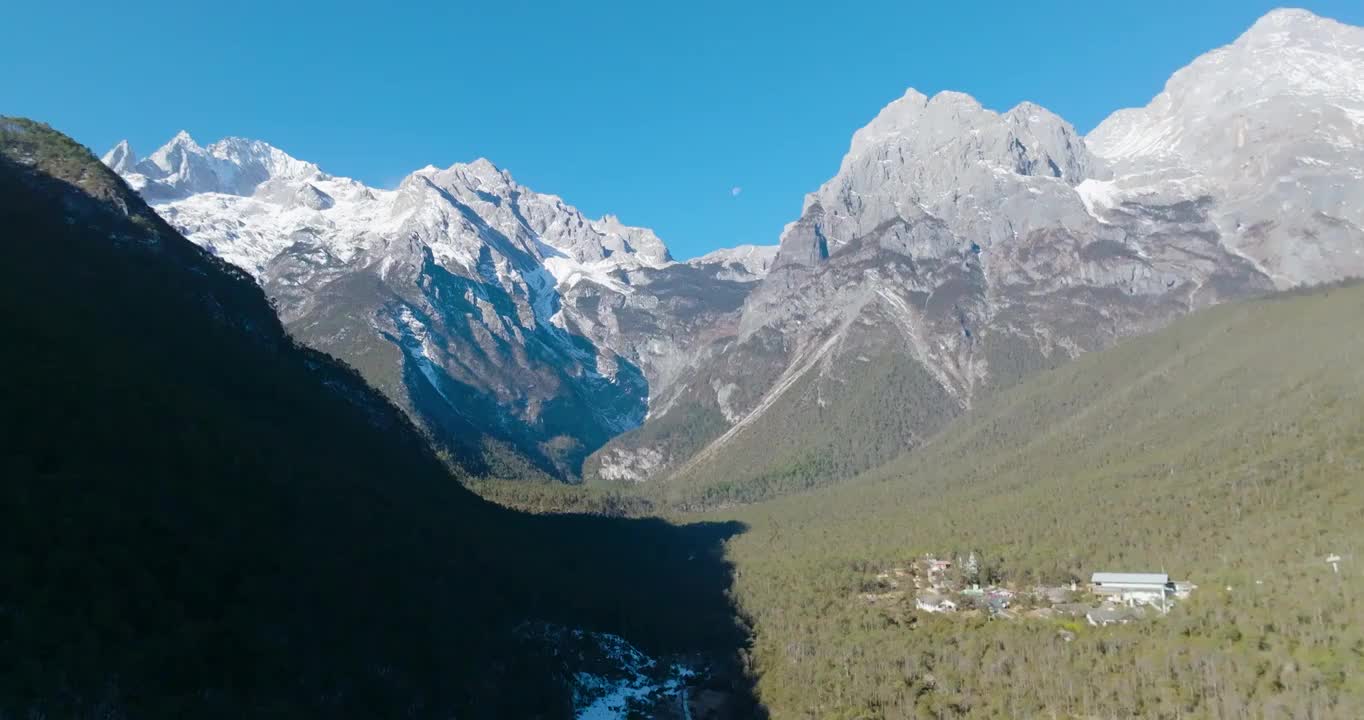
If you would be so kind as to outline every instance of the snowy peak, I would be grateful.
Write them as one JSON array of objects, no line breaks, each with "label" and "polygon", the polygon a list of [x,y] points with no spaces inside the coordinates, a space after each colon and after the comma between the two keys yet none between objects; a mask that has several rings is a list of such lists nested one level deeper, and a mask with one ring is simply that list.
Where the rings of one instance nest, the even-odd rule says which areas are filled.
[{"label": "snowy peak", "polygon": [[1113,182],[1090,197],[1118,202],[1133,198],[1204,197],[1216,203],[1211,216],[1226,244],[1285,287],[1364,274],[1364,256],[1358,250],[1364,229],[1364,43],[1364,30],[1298,10],[1276,10],[1263,17],[1231,44],[1204,54],[1174,74],[1161,92],[1144,107],[1114,112],[1085,139],[1112,170]]},{"label": "snowy peak", "polygon": [[914,152],[918,161],[926,163],[965,161],[985,163],[1025,175],[1048,174],[1074,184],[1083,180],[1088,170],[1088,156],[1079,135],[1069,123],[1039,105],[1026,101],[1003,115],[984,108],[972,95],[946,90],[930,98],[910,87],[904,95],[883,108],[873,120],[854,134],[849,152],[844,158],[840,172],[846,172],[867,154],[883,153],[888,144],[903,152]]},{"label": "snowy peak", "polygon": [[[1364,28],[1346,25],[1302,10],[1276,10],[1263,17],[1231,44],[1202,55],[1170,78],[1164,89],[1146,107],[1116,111],[1085,138],[1095,154],[1120,163],[1198,163],[1200,155],[1225,157],[1228,147],[1217,136],[1230,136],[1243,147],[1252,142],[1256,127],[1291,127],[1295,132],[1315,134],[1337,147],[1364,148],[1358,129],[1364,122]],[[1287,122],[1308,114],[1318,116]]]},{"label": "snowy peak", "polygon": [[135,172],[146,179],[141,183],[134,183],[135,187],[140,186],[143,194],[152,198],[167,196],[185,195],[217,189],[218,181],[215,172],[203,148],[199,146],[187,132],[182,130],[169,141],[135,166]]},{"label": "snowy peak", "polygon": [[469,163],[457,163],[451,166],[450,170],[460,172],[469,177],[496,185],[514,185],[514,181],[508,172],[498,167],[487,159],[480,157]]},{"label": "snowy peak", "polygon": [[122,175],[151,201],[176,199],[209,192],[249,196],[262,184],[277,179],[300,181],[323,175],[315,165],[301,161],[266,143],[240,138],[226,138],[206,147],[199,145],[188,132],[183,130],[143,160],[137,162],[126,142],[122,142],[103,156],[105,163]]},{"label": "snowy peak", "polygon": [[[1096,164],[1083,139],[1068,122],[1034,103],[1024,103],[1003,114],[986,108],[964,92],[942,92],[930,98],[911,88],[855,133],[837,174],[805,199],[802,218],[783,232],[777,266],[816,266],[848,244],[890,224],[918,224],[926,215],[948,223],[953,231],[984,247],[1022,237],[1034,227],[1055,224],[1063,215],[1083,223],[1084,208],[1071,189],[1095,173]],[[895,240],[893,251],[937,257],[955,251],[944,240],[918,235]],[[1040,202],[1014,202],[1023,193]]]},{"label": "snowy peak", "polygon": [[428,178],[436,185],[443,188],[464,190],[490,195],[496,195],[503,198],[520,189],[510,173],[498,167],[487,159],[479,158],[469,163],[455,163],[443,169],[430,165],[414,172],[412,176]]},{"label": "snowy peak", "polygon": [[[576,475],[584,454],[643,421],[649,405],[735,318],[766,262],[755,249],[728,267],[695,268],[673,262],[666,246],[651,229],[628,225],[612,214],[594,220],[556,195],[535,192],[486,159],[416,170],[392,190],[367,187],[354,179],[333,176],[266,143],[230,137],[203,147],[183,132],[141,162],[124,142],[104,156],[173,225],[197,245],[251,273],[272,299],[281,318],[301,341],[366,368],[369,378],[425,426],[441,444],[458,451],[481,447],[485,435],[522,451],[535,465],[558,475]],[[374,362],[376,348],[386,348],[383,361]]]},{"label": "snowy peak", "polygon": [[[563,281],[570,270],[576,272],[584,264],[614,267],[659,267],[672,262],[667,247],[651,229],[624,225],[612,214],[594,221],[556,195],[539,193],[518,184],[512,174],[481,158],[469,163],[457,163],[443,170],[428,166],[412,174],[398,188],[406,205],[453,200],[474,213],[489,227],[530,254],[544,260],[559,260],[549,267],[558,280]],[[435,188],[436,192],[430,199],[422,194],[423,187]]]},{"label": "snowy peak", "polygon": [[1344,24],[1329,18],[1324,18],[1304,9],[1296,8],[1280,8],[1268,12],[1253,24],[1237,41],[1253,42],[1281,43],[1286,40],[1299,38],[1328,37],[1352,31],[1358,32],[1358,28]]},{"label": "snowy peak", "polygon": [[204,155],[204,150],[194,140],[187,131],[181,130],[174,135],[171,140],[151,154],[145,163],[160,170],[164,174],[177,172],[190,157]]},{"label": "snowy peak", "polygon": [[[837,174],[806,199],[802,217],[783,232],[779,266],[815,267],[857,239],[899,223],[926,229],[923,217],[942,222],[953,235],[987,250],[1053,227],[1072,233],[1092,233],[1094,220],[1107,225],[1106,211],[1133,200],[1148,202],[1211,201],[1216,207],[1208,216],[1230,246],[1284,285],[1328,279],[1364,265],[1363,257],[1346,251],[1364,221],[1364,30],[1298,10],[1277,10],[1266,15],[1232,43],[1203,55],[1170,77],[1163,92],[1144,107],[1116,112],[1084,138],[1061,117],[1029,101],[1000,114],[962,93],[943,92],[931,97],[911,88],[855,133]],[[919,257],[945,257],[956,250],[945,240],[925,237],[898,238],[885,247]]]},{"label": "snowy peak", "polygon": [[102,162],[120,175],[131,172],[137,161],[136,156],[127,140],[121,141],[101,158]]},{"label": "snowy peak", "polygon": [[279,179],[300,180],[322,175],[320,169],[314,164],[299,160],[271,145],[260,141],[229,136],[208,147],[208,154],[237,168],[242,176],[261,177],[261,181]]},{"label": "snowy peak", "polygon": [[373,233],[405,232],[424,243],[442,265],[481,277],[504,277],[514,267],[525,273],[542,266],[553,285],[589,277],[608,284],[611,271],[671,265],[668,247],[649,229],[626,225],[612,215],[593,221],[555,195],[538,193],[517,183],[510,173],[484,158],[440,168],[429,165],[406,176],[395,192],[371,188],[351,179],[336,177],[265,142],[232,136],[203,147],[183,130],[150,156],[138,162],[125,142],[106,153],[105,161],[197,242],[255,274],[262,273],[273,258],[304,236],[313,237],[337,257],[349,258],[364,249]]}]

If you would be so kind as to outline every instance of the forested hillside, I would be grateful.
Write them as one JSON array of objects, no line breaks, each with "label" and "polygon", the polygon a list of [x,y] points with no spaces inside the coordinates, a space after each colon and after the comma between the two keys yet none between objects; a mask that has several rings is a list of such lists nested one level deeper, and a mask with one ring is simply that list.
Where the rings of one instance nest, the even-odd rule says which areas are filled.
[{"label": "forested hillside", "polygon": [[[753,623],[760,698],[776,717],[841,718],[991,717],[1358,718],[1364,712],[1364,468],[1364,285],[1352,283],[1217,307],[1179,321],[1165,330],[1038,374],[955,421],[921,448],[848,484],[717,514],[751,527],[727,546],[736,568],[736,597]],[[913,595],[870,602],[862,595],[885,590],[877,575],[929,553],[950,557],[977,551],[984,572],[1018,588],[1087,580],[1093,571],[1165,571],[1200,588],[1166,617],[1100,629],[1072,621],[927,615],[913,610]],[[1324,560],[1331,553],[1343,558],[1337,575]]]},{"label": "forested hillside", "polygon": [[[345,365],[291,341],[252,278],[185,241],[85,149],[38,122],[0,117],[0,227],[4,228],[0,288],[0,476],[0,717],[99,718],[214,717],[566,717],[572,713],[570,651],[517,631],[529,620],[618,633],[651,653],[703,653],[721,663],[745,640],[726,597],[730,571],[719,555],[720,542],[743,528],[733,523],[674,524],[587,516],[536,517],[502,510],[465,490],[401,412]],[[743,707],[743,687],[736,687],[731,706]]]}]

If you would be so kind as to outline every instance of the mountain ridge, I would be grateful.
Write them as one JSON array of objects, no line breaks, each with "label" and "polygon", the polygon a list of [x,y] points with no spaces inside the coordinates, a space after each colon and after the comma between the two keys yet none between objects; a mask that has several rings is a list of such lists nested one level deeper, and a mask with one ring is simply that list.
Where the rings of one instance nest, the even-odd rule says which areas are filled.
[{"label": "mountain ridge", "polygon": [[556,195],[533,192],[486,159],[416,170],[389,191],[332,175],[263,142],[230,137],[202,147],[183,130],[144,161],[124,142],[103,156],[176,227],[201,246],[251,272],[271,296],[286,324],[301,340],[354,363],[367,378],[406,409],[443,447],[494,474],[546,473],[572,479],[585,453],[642,421],[652,397],[665,392],[671,378],[737,308],[738,301],[767,269],[761,252],[676,262],[652,230],[625,225],[612,214],[593,221]]},{"label": "mountain ridge", "polygon": [[[682,474],[707,482],[729,471],[710,462],[737,441],[758,484],[769,474],[844,475],[919,439],[987,394],[1033,371],[1224,300],[1364,273],[1364,95],[1364,31],[1301,11],[1271,11],[1232,43],[1204,54],[1176,73],[1147,107],[1116,111],[1087,136],[1033,101],[996,113],[962,92],[904,92],[853,134],[836,174],[804,198],[800,217],[785,227],[775,248],[731,249],[677,264],[651,230],[624,226],[612,216],[590,220],[556,196],[529,191],[487,160],[415,171],[393,191],[364,188],[253,141],[224,140],[202,149],[184,132],[142,162],[124,142],[106,154],[191,239],[252,270],[303,341],[348,359],[458,455],[492,457],[511,447],[549,475],[630,483]],[[924,406],[905,422],[889,403],[869,416],[847,407],[846,395],[870,399],[872,379],[859,366],[893,363],[907,403]],[[801,468],[762,469],[759,435],[801,436]],[[828,423],[852,419],[897,429],[867,457]],[[214,164],[235,158],[239,169],[217,171]],[[843,447],[818,458],[821,442]],[[774,407],[789,417],[770,428]]]},{"label": "mountain ridge", "polygon": [[[644,426],[613,440],[588,461],[589,472],[608,480],[641,482],[663,477],[675,485],[721,486],[745,498],[765,496],[752,488],[827,482],[883,461],[971,406],[972,401],[1041,367],[1161,326],[1174,317],[1221,301],[1364,274],[1364,222],[1357,218],[1364,160],[1356,151],[1364,120],[1342,110],[1335,90],[1326,91],[1278,57],[1331,58],[1334,87],[1364,86],[1364,31],[1300,12],[1272,13],[1226,48],[1214,50],[1175,74],[1167,88],[1189,87],[1190,103],[1152,102],[1162,121],[1218,132],[1196,103],[1211,103],[1224,116],[1259,134],[1169,162],[1163,145],[1133,156],[1115,129],[1140,112],[1121,110],[1094,131],[1096,150],[1063,119],[1031,102],[995,113],[963,93],[945,92],[929,97],[910,88],[855,133],[835,175],[806,197],[800,218],[786,227],[772,270],[745,300],[738,335],[675,390],[679,401],[653,411]],[[898,402],[864,416],[875,383],[889,382],[872,364],[899,362],[908,384]],[[897,435],[868,449],[838,434],[850,417]],[[786,436],[798,437],[780,462],[764,461],[762,447]],[[896,406],[935,406],[907,425]],[[658,492],[696,495],[682,486]],[[840,399],[856,395],[862,408]]]}]

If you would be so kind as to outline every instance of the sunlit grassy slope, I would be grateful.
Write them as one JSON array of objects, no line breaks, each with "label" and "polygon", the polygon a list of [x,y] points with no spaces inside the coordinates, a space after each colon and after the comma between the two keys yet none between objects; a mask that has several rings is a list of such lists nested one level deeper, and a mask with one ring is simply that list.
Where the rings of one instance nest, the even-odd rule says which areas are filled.
[{"label": "sunlit grassy slope", "polygon": [[[1364,717],[1364,426],[1364,285],[1348,284],[1209,309],[1155,333],[1035,376],[955,421],[923,447],[847,484],[722,513],[751,527],[729,543],[738,600],[753,620],[760,695],[775,717]],[[1086,578],[1093,570],[1162,570],[1200,585],[1194,599],[1160,622],[1080,631],[1067,643],[1054,622],[917,619],[907,603],[873,606],[858,598],[878,572],[925,552],[954,553],[973,549],[1016,584]],[[1337,576],[1323,560],[1329,552],[1345,558]]]}]

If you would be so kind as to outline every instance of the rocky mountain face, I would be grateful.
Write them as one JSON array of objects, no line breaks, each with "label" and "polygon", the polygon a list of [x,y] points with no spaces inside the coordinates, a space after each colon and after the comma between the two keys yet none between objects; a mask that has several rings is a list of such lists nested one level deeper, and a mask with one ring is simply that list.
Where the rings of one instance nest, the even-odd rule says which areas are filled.
[{"label": "rocky mountain face", "polygon": [[561,477],[576,476],[584,455],[644,420],[652,398],[666,392],[697,351],[733,331],[742,300],[766,271],[776,250],[751,247],[677,264],[653,231],[625,225],[612,216],[591,220],[556,196],[533,192],[487,161],[415,171],[391,191],[328,174],[265,143],[230,137],[203,148],[183,132],[142,161],[123,142],[102,158],[190,240],[251,273],[266,290],[292,335],[353,365],[429,430],[438,443],[466,458],[483,458],[482,472],[525,473],[523,464],[500,468],[499,461],[523,455],[542,471]]},{"label": "rocky mountain face", "polygon": [[1084,187],[1091,208],[1101,217],[1130,199],[1210,197],[1208,216],[1224,245],[1252,261],[1281,288],[1364,274],[1364,250],[1359,239],[1364,222],[1364,28],[1346,25],[1299,10],[1278,10],[1264,17],[1233,44],[1208,53],[1175,74],[1147,107],[1116,112],[1086,137],[1087,145],[1112,168],[1112,179],[1096,178]]},{"label": "rocky mountain face", "polygon": [[690,501],[701,504],[747,499],[848,475],[904,451],[988,392],[1039,368],[1153,328],[1201,306],[1281,288],[1339,279],[1364,272],[1364,104],[1364,31],[1298,11],[1275,11],[1229,46],[1207,54],[1177,73],[1147,108],[1117,112],[1085,138],[1057,115],[1029,102],[997,114],[964,94],[945,92],[930,98],[911,89],[856,133],[836,175],[807,197],[801,217],[787,227],[769,273],[745,300],[735,337],[687,374],[642,426],[612,441],[586,463],[591,477],[637,482],[674,475]]}]

